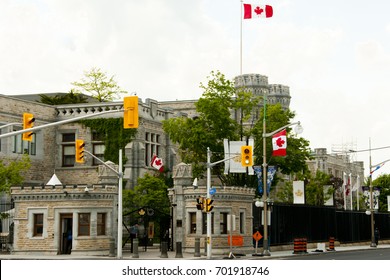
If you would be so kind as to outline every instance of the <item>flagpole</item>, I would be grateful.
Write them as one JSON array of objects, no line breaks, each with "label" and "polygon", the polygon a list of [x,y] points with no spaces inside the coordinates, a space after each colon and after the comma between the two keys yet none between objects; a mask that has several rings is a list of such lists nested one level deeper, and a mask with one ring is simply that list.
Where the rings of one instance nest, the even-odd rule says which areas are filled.
[{"label": "flagpole", "polygon": [[241,2],[240,21],[240,75],[242,75],[242,22],[243,18],[242,20],[243,14],[242,16],[243,10],[242,12],[243,6],[243,0],[239,1]]},{"label": "flagpole", "polygon": [[358,174],[357,181],[357,211],[359,211],[359,203],[360,205],[359,201],[359,197],[360,183],[360,177]]},{"label": "flagpole", "polygon": [[343,190],[344,210],[346,210],[346,174],[347,173],[343,172]]},{"label": "flagpole", "polygon": [[350,201],[351,211],[353,210],[353,198],[352,183],[352,176],[350,175],[352,175],[350,172],[349,176],[350,180],[349,178],[349,186],[350,190],[349,194],[350,192],[351,197]]}]

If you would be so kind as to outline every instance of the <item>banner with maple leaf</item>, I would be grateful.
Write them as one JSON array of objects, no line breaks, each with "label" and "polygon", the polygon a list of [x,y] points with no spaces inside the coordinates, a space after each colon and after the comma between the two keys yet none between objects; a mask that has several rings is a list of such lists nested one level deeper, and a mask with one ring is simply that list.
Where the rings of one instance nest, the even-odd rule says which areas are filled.
[{"label": "banner with maple leaf", "polygon": [[155,168],[161,172],[165,171],[164,170],[163,163],[162,159],[158,157],[155,155],[154,155],[151,162],[151,166]]},{"label": "banner with maple leaf", "polygon": [[286,156],[287,140],[286,134],[286,130],[285,129],[280,132],[276,134],[272,137],[273,153],[272,155],[275,156]]}]

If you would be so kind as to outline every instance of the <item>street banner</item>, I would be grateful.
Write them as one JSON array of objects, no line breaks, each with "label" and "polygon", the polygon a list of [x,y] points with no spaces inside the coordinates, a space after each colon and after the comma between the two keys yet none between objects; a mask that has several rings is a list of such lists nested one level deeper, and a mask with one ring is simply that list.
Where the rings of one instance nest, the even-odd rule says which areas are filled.
[{"label": "street banner", "polygon": [[390,211],[390,196],[387,196],[388,208],[389,213]]},{"label": "street banner", "polygon": [[[377,210],[379,209],[379,203],[380,187],[373,187],[373,207],[372,209]],[[371,210],[370,204],[371,198],[370,192],[370,188],[371,187],[365,186],[362,187],[363,191],[363,194],[366,206],[369,210],[370,208]]]},{"label": "street banner", "polygon": [[227,174],[228,172],[233,173],[246,173],[248,168],[248,175],[254,175],[254,171],[252,167],[247,168],[242,166],[241,159],[241,147],[244,146],[248,145],[254,147],[254,139],[250,139],[249,138],[248,143],[245,141],[229,141],[225,139],[224,140],[224,149],[225,159],[231,158],[232,159],[226,161],[224,173]]},{"label": "street banner", "polygon": [[262,177],[263,179],[262,173],[263,175],[262,167],[260,166],[254,166],[253,168],[258,180],[258,191],[261,197],[263,194],[263,181]]},{"label": "street banner", "polygon": [[333,193],[331,193],[331,191],[333,187],[332,185],[326,185],[324,186],[323,187],[324,201],[324,205],[327,206],[334,206]]},{"label": "street banner", "polygon": [[267,196],[270,192],[270,190],[273,179],[277,169],[275,166],[268,166],[267,175]]},{"label": "street banner", "polygon": [[304,186],[304,181],[293,181],[293,203],[296,204],[305,204]]}]

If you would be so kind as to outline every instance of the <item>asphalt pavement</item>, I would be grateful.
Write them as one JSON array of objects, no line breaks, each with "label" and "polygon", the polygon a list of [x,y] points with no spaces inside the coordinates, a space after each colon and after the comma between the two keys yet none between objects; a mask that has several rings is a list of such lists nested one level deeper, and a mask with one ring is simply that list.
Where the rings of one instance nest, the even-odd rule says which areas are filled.
[{"label": "asphalt pavement", "polygon": [[[138,260],[136,259],[145,260],[176,260],[180,259],[203,260],[207,259],[206,255],[202,251],[200,256],[194,256],[194,253],[188,253],[184,252],[178,255],[173,251],[168,251],[167,254],[162,254],[157,246],[153,248],[148,248],[146,252],[141,247],[138,253],[138,256],[127,251],[122,251],[122,257],[119,259],[117,255],[113,256],[103,256],[81,255],[56,255],[34,254],[15,254],[3,252],[0,255],[0,260],[94,260],[98,259],[103,260],[111,260],[120,259],[131,260],[129,259]],[[271,247],[270,256],[262,256],[260,247],[256,256],[255,250],[250,254],[242,254],[238,253],[236,255],[233,249],[233,255],[226,254],[220,255],[212,254],[211,259],[221,260],[222,259],[254,259],[258,258],[265,259],[278,259],[285,257],[298,256],[302,254],[324,254],[336,251],[370,250],[374,250],[377,248],[390,248],[390,244],[388,243],[379,244],[378,247],[370,247],[369,243],[365,244],[350,244],[335,246],[334,250],[329,250],[329,248],[325,248],[320,247],[307,249],[306,252],[294,252],[294,249],[288,249],[280,250]]]}]

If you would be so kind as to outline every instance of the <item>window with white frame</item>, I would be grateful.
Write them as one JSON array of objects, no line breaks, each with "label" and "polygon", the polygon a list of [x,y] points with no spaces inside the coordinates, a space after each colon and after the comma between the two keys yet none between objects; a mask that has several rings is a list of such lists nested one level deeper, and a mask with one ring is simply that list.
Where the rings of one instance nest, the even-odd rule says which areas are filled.
[{"label": "window with white frame", "polygon": [[18,154],[23,154],[36,155],[36,135],[34,132],[32,135],[32,141],[23,141],[22,138],[22,134],[15,135],[13,138],[12,148],[12,152]]},{"label": "window with white frame", "polygon": [[149,165],[153,156],[155,155],[159,156],[160,155],[161,137],[159,134],[148,132],[146,132],[145,135],[145,165]]},{"label": "window with white frame", "polygon": [[61,138],[62,136],[62,166],[65,167],[73,167],[75,163],[75,133],[62,133]]}]

